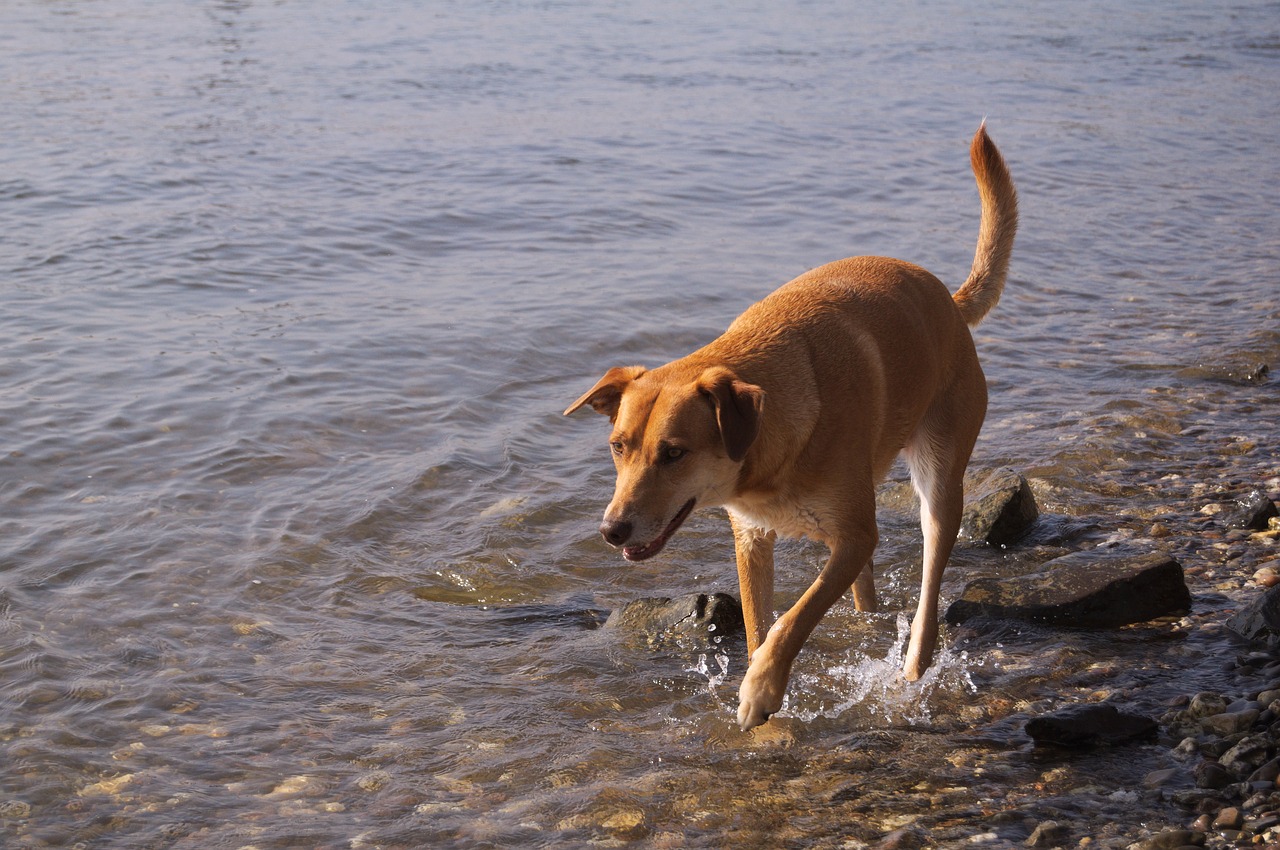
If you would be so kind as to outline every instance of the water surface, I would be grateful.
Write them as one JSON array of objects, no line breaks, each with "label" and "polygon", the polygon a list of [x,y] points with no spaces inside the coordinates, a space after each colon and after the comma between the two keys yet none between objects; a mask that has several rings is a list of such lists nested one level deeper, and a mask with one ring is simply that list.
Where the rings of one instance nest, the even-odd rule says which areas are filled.
[{"label": "water surface", "polygon": [[[1179,814],[1130,788],[1165,757],[1158,746],[1045,766],[1030,753],[1017,717],[1062,703],[1120,695],[1148,711],[1171,694],[1222,686],[1225,637],[1193,626],[1232,605],[1229,594],[1276,548],[1224,539],[1200,510],[1252,486],[1280,495],[1276,386],[1258,367],[1280,363],[1280,209],[1275,202],[1280,16],[1274,3],[937,4],[908,10],[836,4],[480,3],[27,2],[0,9],[0,97],[8,117],[0,148],[0,829],[12,847],[390,847],[558,846],[637,841],[660,847],[855,845],[917,820],[946,840],[1014,841],[1005,813],[1065,794],[1079,836]],[[1046,518],[1039,541],[1007,551],[963,548],[945,579],[944,605],[974,577],[1030,571],[1056,547],[1124,541],[1174,552],[1198,579],[1196,617],[1103,636],[1020,629],[946,633],[942,660],[922,686],[896,681],[900,610],[913,608],[920,545],[911,505],[887,490],[877,562],[887,614],[864,618],[838,605],[800,658],[786,711],[768,737],[741,735],[732,721],[745,648],[740,640],[648,646],[593,629],[598,614],[636,597],[736,588],[726,519],[700,513],[656,560],[627,565],[594,532],[612,483],[602,420],[558,415],[610,365],[665,362],[708,341],[750,303],[805,269],[852,253],[903,256],[958,286],[972,256],[978,209],[966,144],[984,117],[1021,190],[1022,224],[1004,302],[975,335],[993,397],[972,470],[1011,466],[1031,476]],[[781,548],[780,599],[799,595],[824,557],[811,543]]]}]

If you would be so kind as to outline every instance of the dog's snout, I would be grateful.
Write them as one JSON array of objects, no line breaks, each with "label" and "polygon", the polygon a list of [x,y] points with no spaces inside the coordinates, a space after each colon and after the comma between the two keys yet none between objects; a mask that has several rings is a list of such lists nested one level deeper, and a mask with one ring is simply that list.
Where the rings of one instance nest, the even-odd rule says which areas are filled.
[{"label": "dog's snout", "polygon": [[626,543],[631,537],[633,530],[632,523],[625,521],[615,521],[605,520],[600,527],[600,531],[605,540],[612,546],[620,546]]}]

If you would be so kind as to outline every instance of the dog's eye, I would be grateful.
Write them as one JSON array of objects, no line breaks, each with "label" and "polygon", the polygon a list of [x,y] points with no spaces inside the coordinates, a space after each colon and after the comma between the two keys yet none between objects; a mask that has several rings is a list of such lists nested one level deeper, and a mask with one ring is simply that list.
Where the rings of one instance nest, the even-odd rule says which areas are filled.
[{"label": "dog's eye", "polygon": [[685,449],[673,446],[666,449],[663,456],[665,461],[675,461],[680,459],[687,453]]},{"label": "dog's eye", "polygon": [[624,450],[624,444],[620,441],[612,441],[610,445],[611,452],[615,455],[621,455]]}]

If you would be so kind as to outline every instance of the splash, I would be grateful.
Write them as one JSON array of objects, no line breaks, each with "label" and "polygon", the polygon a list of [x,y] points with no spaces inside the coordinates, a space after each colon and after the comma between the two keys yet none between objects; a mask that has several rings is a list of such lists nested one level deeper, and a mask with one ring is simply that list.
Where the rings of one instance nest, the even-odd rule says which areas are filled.
[{"label": "splash", "polygon": [[936,698],[978,693],[972,674],[977,665],[966,651],[944,646],[935,654],[934,661],[923,677],[915,682],[905,681],[901,672],[910,630],[910,620],[904,613],[897,616],[897,636],[887,655],[881,659],[867,657],[856,649],[850,652],[854,659],[834,666],[819,674],[805,674],[794,679],[781,713],[806,722],[820,718],[836,718],[855,708],[877,720],[894,724],[928,724],[933,720],[930,705]]}]

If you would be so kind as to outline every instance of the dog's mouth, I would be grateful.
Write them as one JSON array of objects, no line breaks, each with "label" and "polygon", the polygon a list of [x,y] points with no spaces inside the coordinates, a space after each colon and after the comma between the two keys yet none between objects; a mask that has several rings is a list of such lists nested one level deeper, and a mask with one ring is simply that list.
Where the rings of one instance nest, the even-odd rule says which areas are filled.
[{"label": "dog's mouth", "polygon": [[661,534],[650,542],[640,546],[625,546],[622,551],[624,558],[629,561],[641,561],[649,558],[659,553],[671,537],[678,529],[693,510],[696,499],[691,498],[677,513]]}]

